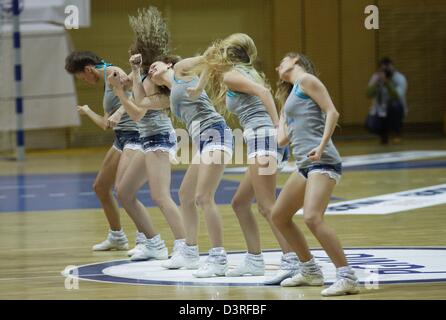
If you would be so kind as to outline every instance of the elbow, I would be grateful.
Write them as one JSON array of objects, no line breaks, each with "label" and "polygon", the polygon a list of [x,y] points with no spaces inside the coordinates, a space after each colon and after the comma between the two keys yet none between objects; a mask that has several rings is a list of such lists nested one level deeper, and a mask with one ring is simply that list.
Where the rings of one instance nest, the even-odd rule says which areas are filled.
[{"label": "elbow", "polygon": [[333,118],[337,121],[339,119],[340,115],[338,111],[337,110],[333,110],[331,113]]}]

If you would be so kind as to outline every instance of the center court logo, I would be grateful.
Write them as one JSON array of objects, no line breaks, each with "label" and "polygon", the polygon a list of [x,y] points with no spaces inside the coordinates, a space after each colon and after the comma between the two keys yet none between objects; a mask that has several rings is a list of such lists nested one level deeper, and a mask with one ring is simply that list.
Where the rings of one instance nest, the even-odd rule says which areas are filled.
[{"label": "center court logo", "polygon": [[[349,263],[354,269],[361,284],[370,287],[379,284],[410,283],[419,282],[441,282],[446,281],[446,247],[377,247],[375,248],[349,248],[345,250]],[[74,267],[63,275],[84,280],[102,282],[141,285],[166,285],[199,286],[263,286],[263,281],[276,272],[280,265],[281,252],[274,250],[263,252],[266,264],[266,276],[246,277],[218,277],[202,279],[194,278],[191,270],[167,270],[161,267],[161,261],[132,262],[128,260],[119,260]],[[332,284],[336,277],[335,268],[323,250],[311,250],[324,274],[326,284]],[[234,267],[244,259],[244,252],[228,253],[230,269]],[[206,256],[201,256],[203,262]]]}]

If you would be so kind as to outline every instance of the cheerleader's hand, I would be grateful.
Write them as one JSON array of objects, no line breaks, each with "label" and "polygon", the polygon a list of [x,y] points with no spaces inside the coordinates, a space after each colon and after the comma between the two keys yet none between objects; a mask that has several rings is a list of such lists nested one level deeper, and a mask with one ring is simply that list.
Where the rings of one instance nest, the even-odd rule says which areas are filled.
[{"label": "cheerleader's hand", "polygon": [[319,161],[321,159],[322,153],[322,148],[319,146],[310,151],[307,155],[307,156],[310,160],[314,162],[315,161]]},{"label": "cheerleader's hand", "polygon": [[118,89],[118,90],[123,88],[123,83],[122,85],[121,77],[118,72],[115,71],[107,78],[108,82],[114,89]]},{"label": "cheerleader's hand", "polygon": [[77,106],[77,109],[80,115],[86,115],[89,109],[89,106],[87,105],[83,105],[81,106]]},{"label": "cheerleader's hand", "polygon": [[120,122],[122,115],[123,114],[118,111],[115,111],[107,120],[107,127],[110,128],[114,128]]},{"label": "cheerleader's hand", "polygon": [[140,54],[135,54],[131,56],[129,60],[131,66],[133,70],[137,70],[137,69],[141,68],[142,64],[142,55]]}]

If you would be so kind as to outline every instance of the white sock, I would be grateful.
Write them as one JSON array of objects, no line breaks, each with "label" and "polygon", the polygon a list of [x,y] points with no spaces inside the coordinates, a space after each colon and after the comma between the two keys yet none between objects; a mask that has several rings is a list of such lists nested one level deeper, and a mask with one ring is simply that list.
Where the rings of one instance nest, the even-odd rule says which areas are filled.
[{"label": "white sock", "polygon": [[124,229],[122,229],[117,231],[109,230],[109,233],[115,238],[119,238],[124,237],[126,236],[123,230]]},{"label": "white sock", "polygon": [[357,281],[357,278],[353,269],[349,266],[346,266],[338,268],[336,270],[337,279],[342,279],[340,278],[348,279],[353,281]]},{"label": "white sock", "polygon": [[321,273],[321,271],[319,267],[315,261],[313,256],[309,261],[305,262],[300,262],[299,267],[300,265],[300,269],[303,274],[317,274]]},{"label": "white sock", "polygon": [[209,250],[209,255],[207,261],[222,264],[226,264],[227,262],[227,257],[226,252],[223,247],[216,247]]},{"label": "white sock", "polygon": [[264,261],[263,255],[262,253],[255,255],[256,254],[252,254],[248,252],[246,255],[246,259],[254,261]]}]

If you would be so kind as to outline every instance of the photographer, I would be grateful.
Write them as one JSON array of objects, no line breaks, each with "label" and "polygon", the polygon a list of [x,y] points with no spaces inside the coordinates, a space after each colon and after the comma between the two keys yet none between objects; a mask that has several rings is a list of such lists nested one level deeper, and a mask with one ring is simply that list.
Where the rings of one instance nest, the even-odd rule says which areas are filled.
[{"label": "photographer", "polygon": [[389,138],[389,133],[393,132],[397,136],[392,140],[396,143],[400,142],[400,136],[404,117],[407,113],[406,93],[407,89],[407,81],[404,75],[397,71],[394,66],[392,61],[388,58],[384,58],[380,60],[377,72],[374,73],[369,82],[367,93],[368,97],[373,99],[372,107],[368,116],[366,125],[369,130],[373,133],[380,135],[382,144],[388,144]]}]

